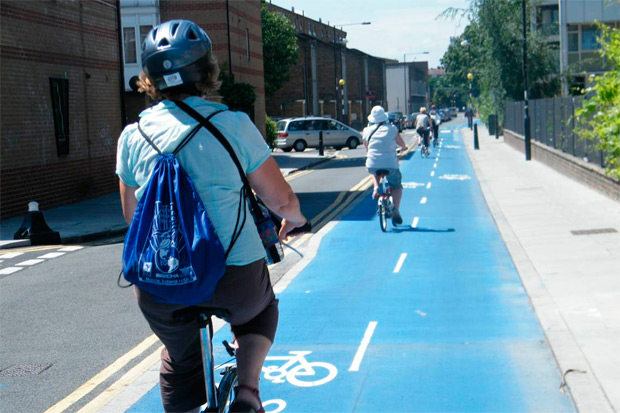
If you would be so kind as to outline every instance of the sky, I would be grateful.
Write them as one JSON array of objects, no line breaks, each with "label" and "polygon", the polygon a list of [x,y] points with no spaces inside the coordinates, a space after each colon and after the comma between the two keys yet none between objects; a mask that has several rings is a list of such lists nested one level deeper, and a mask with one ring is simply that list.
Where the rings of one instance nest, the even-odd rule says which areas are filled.
[{"label": "sky", "polygon": [[[309,0],[270,0],[274,5],[290,10],[293,6],[296,12],[317,21],[321,18],[323,23],[334,25],[370,21],[371,25],[357,25],[345,26],[341,29],[347,32],[347,48],[355,48],[373,56],[395,59],[402,62],[404,57],[407,62],[416,61],[429,61],[429,68],[439,67],[441,58],[447,49],[451,37],[460,35],[468,22],[464,20],[434,20],[440,13],[449,7],[466,8],[470,0]],[[430,54],[417,54],[426,51]]]}]

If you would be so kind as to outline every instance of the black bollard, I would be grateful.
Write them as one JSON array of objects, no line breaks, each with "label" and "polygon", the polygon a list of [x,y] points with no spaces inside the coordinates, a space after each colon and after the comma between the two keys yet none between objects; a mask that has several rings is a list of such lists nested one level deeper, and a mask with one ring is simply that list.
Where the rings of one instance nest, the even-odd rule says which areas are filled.
[{"label": "black bollard", "polygon": [[60,244],[61,241],[59,232],[53,231],[46,223],[42,213],[39,210],[38,203],[33,201],[28,204],[28,211],[21,226],[14,234],[14,239],[30,239],[32,245],[41,245]]},{"label": "black bollard", "polygon": [[495,138],[498,139],[499,139],[499,125],[498,116],[496,112],[495,117]]},{"label": "black bollard", "polygon": [[474,131],[474,149],[477,150],[479,149],[479,143],[478,132],[477,123],[474,123],[473,127]]},{"label": "black bollard", "polygon": [[320,130],[319,133],[319,156],[323,156],[324,155],[324,151],[323,134],[323,130]]}]

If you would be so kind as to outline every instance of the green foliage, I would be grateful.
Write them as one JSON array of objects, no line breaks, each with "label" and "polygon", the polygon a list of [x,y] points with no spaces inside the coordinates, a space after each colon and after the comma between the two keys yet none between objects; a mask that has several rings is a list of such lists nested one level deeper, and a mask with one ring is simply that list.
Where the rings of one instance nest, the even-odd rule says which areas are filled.
[{"label": "green foliage", "polygon": [[261,10],[264,72],[266,97],[269,98],[289,80],[289,65],[296,63],[298,58],[297,49],[297,41],[295,29],[288,19],[281,13],[274,13],[268,11],[264,1],[262,1]]},{"label": "green foliage", "polygon": [[266,116],[266,141],[268,145],[271,149],[275,148],[277,136],[276,127],[276,121],[275,121],[268,116]]},{"label": "green foliage", "polygon": [[582,107],[576,110],[577,125],[576,130],[578,134],[584,138],[597,143],[597,148],[603,151],[605,155],[606,170],[608,175],[616,179],[620,179],[620,31],[601,24],[597,24],[602,34],[598,39],[601,44],[601,54],[608,62],[612,70],[598,76],[592,76],[590,80],[594,82],[593,86],[587,90],[587,96],[584,100]]},{"label": "green foliage", "polygon": [[235,83],[233,74],[227,74],[224,69],[220,74],[220,79],[222,83],[220,88],[220,92],[223,98],[223,103],[227,105],[232,110],[242,111],[248,114],[253,119],[254,104],[256,100],[256,96],[253,85],[241,82]]},{"label": "green foliage", "polygon": [[[446,70],[446,80],[455,89],[469,97],[469,83],[466,73],[472,73],[474,77],[471,90],[475,104],[485,117],[497,110],[501,115],[506,100],[523,100],[522,46],[523,30],[521,1],[489,0],[470,0],[470,8],[463,10],[447,9],[442,16],[452,18],[459,15],[471,21],[460,37],[454,39],[441,61]],[[529,31],[530,25],[529,19],[526,23],[527,32],[529,97],[533,98],[552,97],[560,92],[560,79],[557,74],[559,61],[556,52],[541,37],[539,33]],[[467,40],[468,46],[461,45],[462,40]],[[532,16],[528,10],[526,14],[527,20]]]}]

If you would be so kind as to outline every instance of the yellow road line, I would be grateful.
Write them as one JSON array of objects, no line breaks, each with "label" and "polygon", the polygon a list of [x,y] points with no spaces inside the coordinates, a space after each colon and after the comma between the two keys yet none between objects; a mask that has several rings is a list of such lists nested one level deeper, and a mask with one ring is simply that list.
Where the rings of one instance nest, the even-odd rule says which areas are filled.
[{"label": "yellow road line", "polygon": [[4,249],[0,250],[0,255],[5,254],[3,253],[18,252],[25,253],[30,252],[43,251],[47,250],[58,249],[66,247],[66,245],[50,245],[48,246],[36,246],[32,247],[14,248]]},{"label": "yellow road line", "polygon": [[288,175],[285,178],[286,181],[290,181],[297,178],[313,172],[315,171],[313,170],[305,170],[303,171],[295,172],[295,173]]},{"label": "yellow road line", "polygon": [[56,413],[62,412],[71,406],[125,366],[132,360],[141,354],[153,345],[158,339],[155,335],[151,335],[132,349],[85,383],[64,399],[45,411],[45,413]]},{"label": "yellow road line", "polygon": [[98,411],[107,404],[122,391],[126,389],[130,385],[156,363],[160,360],[160,355],[164,346],[162,345],[138,364],[130,370],[117,381],[78,411],[78,413],[89,413]]},{"label": "yellow road line", "polygon": [[372,177],[369,176],[358,184],[356,189],[349,192],[350,196],[331,212],[319,223],[315,224],[319,227],[330,221],[339,213],[343,210],[358,198],[371,184]]}]

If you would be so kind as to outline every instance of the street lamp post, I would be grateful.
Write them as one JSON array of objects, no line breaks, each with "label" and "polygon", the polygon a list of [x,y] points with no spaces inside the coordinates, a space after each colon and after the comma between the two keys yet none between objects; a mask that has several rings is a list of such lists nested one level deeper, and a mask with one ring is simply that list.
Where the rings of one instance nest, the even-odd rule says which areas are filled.
[{"label": "street lamp post", "polygon": [[[338,104],[339,94],[343,95],[343,90],[341,89],[344,85],[344,79],[338,79],[337,60],[337,49],[340,42],[336,40],[336,27],[340,26],[342,31],[342,27],[346,26],[359,25],[370,25],[372,22],[356,22],[358,23],[334,24],[333,29],[334,56],[334,73],[335,95],[336,111],[335,118],[338,120],[343,120],[344,114],[344,102],[341,103],[341,106],[343,114],[342,118],[339,118],[340,109]],[[345,77],[343,73],[343,78]],[[344,99],[344,96],[341,97]]]},{"label": "street lamp post", "polygon": [[523,66],[524,88],[524,125],[525,155],[526,161],[531,160],[531,145],[530,128],[529,109],[528,92],[527,69],[527,46],[526,13],[526,5],[525,0],[522,0],[522,12],[523,34]]},{"label": "street lamp post", "polygon": [[409,108],[408,104],[409,102],[409,98],[407,95],[407,75],[406,56],[409,55],[425,54],[429,54],[428,50],[422,52],[414,52],[404,53],[403,56],[403,61],[404,83],[404,113],[407,114],[409,113]]}]

